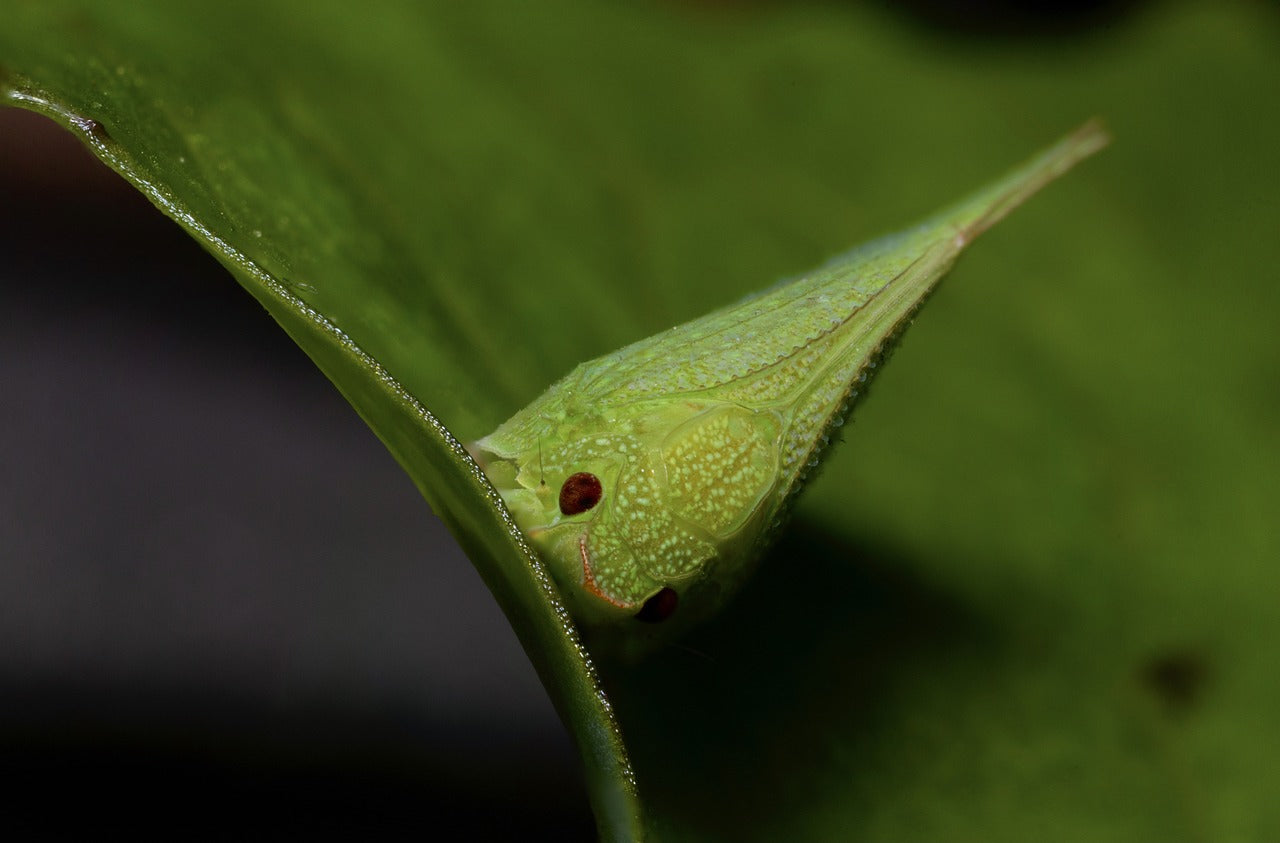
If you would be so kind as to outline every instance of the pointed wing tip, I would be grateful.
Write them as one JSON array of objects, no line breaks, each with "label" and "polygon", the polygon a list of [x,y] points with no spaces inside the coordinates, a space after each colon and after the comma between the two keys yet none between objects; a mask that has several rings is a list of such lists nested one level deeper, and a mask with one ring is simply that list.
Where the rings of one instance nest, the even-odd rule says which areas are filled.
[{"label": "pointed wing tip", "polygon": [[961,204],[956,210],[955,220],[959,228],[958,244],[963,246],[987,230],[1044,187],[1066,173],[1079,163],[1105,147],[1111,142],[1111,135],[1100,118],[1094,117],[1023,165]]},{"label": "pointed wing tip", "polygon": [[1061,162],[1059,173],[1065,171],[1109,145],[1112,141],[1113,137],[1102,118],[1095,116],[1088,120],[1063,139],[1050,153]]}]

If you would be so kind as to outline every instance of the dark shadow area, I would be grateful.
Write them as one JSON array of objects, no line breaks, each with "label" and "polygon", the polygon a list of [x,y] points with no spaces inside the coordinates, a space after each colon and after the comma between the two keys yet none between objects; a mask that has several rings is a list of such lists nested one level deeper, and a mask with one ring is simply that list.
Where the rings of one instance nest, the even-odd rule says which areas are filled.
[{"label": "dark shadow area", "polygon": [[401,470],[319,371],[215,260],[63,130],[35,114],[0,108],[0,304],[6,327],[0,342],[0,777],[5,824],[20,839],[88,839],[110,829],[145,839],[257,838],[273,832],[358,831],[362,839],[453,837],[592,840],[594,832],[576,753],[512,632],[479,578]]},{"label": "dark shadow area", "polygon": [[[808,783],[795,778],[810,770],[820,786],[831,723],[864,723],[856,742],[877,743],[877,722],[885,708],[886,691],[902,678],[957,650],[981,646],[989,637],[981,622],[911,575],[911,562],[887,547],[851,545],[813,523],[792,523],[751,581],[720,618],[673,647],[634,668],[610,672],[608,678],[645,793],[663,804],[663,812],[696,829],[705,816],[740,818],[740,832],[757,835],[774,811],[786,812],[789,795],[805,792]],[[841,739],[842,750],[857,753],[846,732]]]},{"label": "dark shadow area", "polygon": [[[882,8],[896,18],[935,37],[953,42],[1024,41],[1030,43],[1050,42],[1113,28],[1157,5],[1153,0],[1053,0],[1049,2],[1029,3],[1016,0],[810,0],[813,4],[838,7],[843,6],[870,5]],[[786,0],[681,0],[683,5],[715,14],[749,13],[791,4]]]},{"label": "dark shadow area", "polygon": [[518,726],[501,732],[484,719],[445,724],[416,711],[367,711],[325,704],[281,707],[232,696],[217,688],[127,689],[110,685],[25,683],[1,688],[0,749],[6,828],[26,839],[93,837],[108,831],[153,839],[246,839],[274,833],[360,833],[368,839],[594,839],[592,818],[561,790],[580,787],[571,760],[546,741],[531,740]]},{"label": "dark shadow area", "polygon": [[1031,3],[1007,0],[876,0],[878,4],[905,21],[940,36],[977,40],[1049,40],[1078,36],[1120,25],[1133,16],[1147,11],[1153,4],[1152,0],[1059,0]]}]

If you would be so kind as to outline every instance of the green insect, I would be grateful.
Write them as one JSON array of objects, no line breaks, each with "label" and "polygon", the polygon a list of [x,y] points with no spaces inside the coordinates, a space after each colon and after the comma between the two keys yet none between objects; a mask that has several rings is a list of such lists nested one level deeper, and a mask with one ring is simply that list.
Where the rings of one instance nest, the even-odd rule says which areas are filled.
[{"label": "green insect", "polygon": [[912,229],[871,242],[810,273],[582,365],[470,449],[548,566],[572,614],[593,641],[613,650],[639,652],[714,611],[751,571],[805,480],[812,473],[884,351],[962,251],[975,238],[1044,185],[1107,143],[1107,135],[1091,122],[993,185]]}]

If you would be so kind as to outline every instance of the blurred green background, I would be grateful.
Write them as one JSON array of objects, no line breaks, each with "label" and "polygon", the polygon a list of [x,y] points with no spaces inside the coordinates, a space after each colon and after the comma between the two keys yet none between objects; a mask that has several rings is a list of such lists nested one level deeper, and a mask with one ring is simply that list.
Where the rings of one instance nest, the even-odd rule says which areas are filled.
[{"label": "blurred green background", "polygon": [[[930,302],[798,510],[795,525],[724,619],[641,667],[605,671],[653,829],[661,839],[1273,839],[1280,835],[1275,747],[1280,744],[1277,487],[1280,453],[1280,348],[1273,327],[1280,302],[1280,16],[1271,4],[1179,2],[1062,7],[1033,17],[1006,5],[807,3],[392,4],[368,16],[339,5],[229,4],[192,9],[1,4],[0,67],[106,127],[112,142],[198,221],[336,322],[462,439],[481,436],[577,362],[684,320],[924,215],[1002,171],[1093,114],[1108,122],[1117,142],[978,242]],[[427,492],[437,509],[467,505],[464,492]]]}]

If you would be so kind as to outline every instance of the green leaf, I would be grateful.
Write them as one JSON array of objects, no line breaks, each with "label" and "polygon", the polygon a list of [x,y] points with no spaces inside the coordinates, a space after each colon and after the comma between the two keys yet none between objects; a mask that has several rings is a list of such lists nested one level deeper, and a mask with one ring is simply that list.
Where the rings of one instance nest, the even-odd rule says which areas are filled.
[{"label": "green leaf", "polygon": [[[1279,57],[1274,12],[1257,4],[1161,4],[1079,34],[1034,42],[950,38],[880,12],[831,4],[707,8],[688,4],[547,3],[393,3],[361,16],[340,4],[3,4],[0,61],[10,102],[48,113],[68,126],[218,255],[343,391],[456,533],[509,616],[582,752],[603,837],[680,839],[1274,839],[1280,832],[1273,791],[1280,718],[1276,479],[1280,474],[1280,351],[1274,338],[1280,260]],[[1116,146],[983,238],[937,294],[799,508],[797,523],[722,620],[640,666],[606,670],[606,700],[538,565],[457,443],[486,433],[576,364],[726,303],[962,195],[1092,113],[1107,117]],[[634,760],[638,797],[610,707]]]}]

